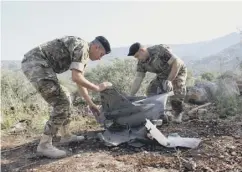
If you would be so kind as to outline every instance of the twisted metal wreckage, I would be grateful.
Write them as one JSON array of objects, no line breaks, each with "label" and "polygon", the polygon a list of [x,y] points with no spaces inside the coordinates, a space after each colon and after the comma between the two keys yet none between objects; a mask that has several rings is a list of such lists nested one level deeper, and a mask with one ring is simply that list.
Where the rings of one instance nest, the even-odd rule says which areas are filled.
[{"label": "twisted metal wreckage", "polygon": [[104,132],[98,134],[99,139],[107,146],[117,146],[123,143],[127,143],[132,146],[139,147],[143,146],[145,143],[145,141],[149,141],[154,139],[163,146],[168,147],[181,147],[194,148],[198,146],[202,139],[196,138],[183,138],[178,135],[171,134],[167,137],[160,132],[153,123],[160,121],[165,115],[165,109],[168,97],[174,92],[161,94],[150,97],[127,97],[121,94],[114,88],[109,89],[105,90],[100,93],[102,106],[101,115],[95,115],[96,120],[102,125],[104,126],[105,130]]}]

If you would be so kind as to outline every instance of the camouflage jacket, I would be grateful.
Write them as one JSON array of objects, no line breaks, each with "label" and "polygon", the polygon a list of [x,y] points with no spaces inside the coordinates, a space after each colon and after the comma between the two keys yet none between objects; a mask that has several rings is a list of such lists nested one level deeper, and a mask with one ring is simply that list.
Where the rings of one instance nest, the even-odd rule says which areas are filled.
[{"label": "camouflage jacket", "polygon": [[[43,53],[43,60],[46,60],[51,68],[53,68],[54,72],[58,73],[62,73],[68,70],[69,69],[76,69],[80,71],[83,71],[86,66],[89,59],[89,43],[85,41],[78,37],[72,36],[63,36],[65,37],[55,39],[40,45],[36,48],[39,50]],[[25,58],[32,58],[31,53],[33,53],[33,51],[32,50],[25,54]]]},{"label": "camouflage jacket", "polygon": [[141,72],[143,73],[148,72],[155,73],[158,75],[165,75],[165,76],[169,75],[169,74],[171,70],[171,63],[175,60],[173,59],[179,58],[170,51],[168,46],[161,44],[157,45],[155,45],[147,48],[148,51],[150,55],[148,59],[145,61],[141,61],[139,60],[137,64],[137,72]]}]

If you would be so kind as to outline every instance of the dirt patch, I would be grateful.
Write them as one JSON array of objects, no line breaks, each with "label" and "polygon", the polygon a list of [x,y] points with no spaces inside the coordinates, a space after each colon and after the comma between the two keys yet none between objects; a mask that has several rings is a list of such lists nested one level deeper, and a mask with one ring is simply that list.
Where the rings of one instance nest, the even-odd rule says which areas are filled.
[{"label": "dirt patch", "polygon": [[88,120],[84,121],[81,125],[76,120],[72,126],[75,131],[80,134],[86,135],[88,139],[81,143],[73,143],[65,147],[58,146],[59,137],[54,138],[54,144],[60,148],[68,151],[68,157],[62,159],[56,160],[41,157],[37,157],[35,153],[37,147],[39,136],[35,137],[27,134],[12,136],[6,135],[2,135],[1,152],[2,156],[1,165],[1,171],[5,172],[14,171],[65,171],[102,172],[106,171],[123,172],[137,171],[142,172],[171,171],[234,171],[242,171],[242,135],[241,116],[228,120],[219,120],[214,112],[211,109],[208,113],[213,114],[208,118],[201,116],[192,118],[185,116],[183,124],[166,124],[159,128],[165,135],[172,133],[177,133],[181,136],[192,137],[198,137],[203,139],[198,148],[194,149],[185,149],[179,148],[175,149],[162,147],[158,143],[153,142],[140,148],[136,148],[123,144],[118,147],[106,147],[96,138],[96,134],[102,130],[99,126]]}]

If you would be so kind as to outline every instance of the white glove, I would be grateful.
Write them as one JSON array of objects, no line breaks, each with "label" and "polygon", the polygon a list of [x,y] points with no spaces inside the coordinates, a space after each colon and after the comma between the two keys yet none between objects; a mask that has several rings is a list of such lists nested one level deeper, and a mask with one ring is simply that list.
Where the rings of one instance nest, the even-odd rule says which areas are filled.
[{"label": "white glove", "polygon": [[171,81],[167,80],[165,80],[162,82],[163,90],[169,92],[173,90],[173,86]]}]

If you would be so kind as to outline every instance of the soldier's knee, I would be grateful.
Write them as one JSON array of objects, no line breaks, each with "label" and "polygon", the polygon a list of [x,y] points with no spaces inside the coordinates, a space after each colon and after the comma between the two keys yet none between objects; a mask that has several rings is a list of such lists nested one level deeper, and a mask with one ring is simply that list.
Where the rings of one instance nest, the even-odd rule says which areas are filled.
[{"label": "soldier's knee", "polygon": [[60,99],[60,101],[56,102],[54,106],[54,111],[58,112],[56,113],[64,114],[69,113],[70,109],[70,102],[66,99]]},{"label": "soldier's knee", "polygon": [[68,98],[63,98],[65,99],[60,100],[59,105],[60,107],[61,105],[62,109],[69,110],[71,107],[71,103]]},{"label": "soldier's knee", "polygon": [[60,93],[60,87],[58,87],[57,83],[53,80],[41,79],[38,83],[39,91],[44,98],[46,99],[54,97],[59,95]]},{"label": "soldier's knee", "polygon": [[183,110],[183,101],[181,100],[171,100],[171,105],[173,110],[177,113],[181,113]]},{"label": "soldier's knee", "polygon": [[72,105],[72,101],[70,92],[68,90],[65,86],[61,85],[60,85],[62,90],[61,91],[61,95],[64,99],[65,101],[69,101],[67,102],[65,103],[68,104],[70,107]]}]

